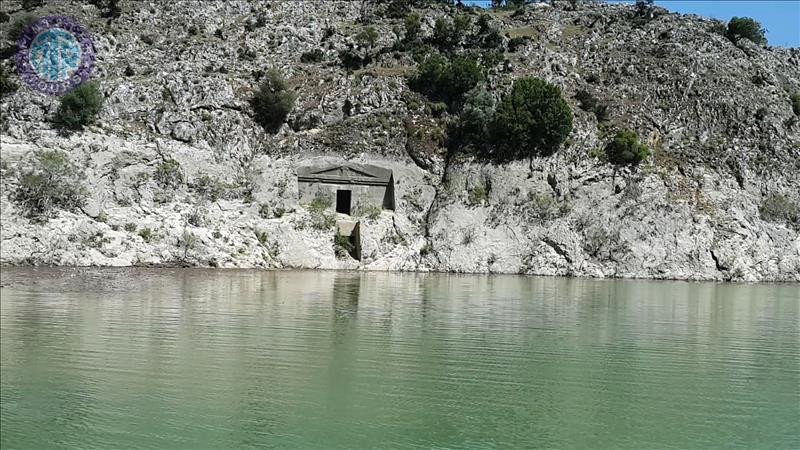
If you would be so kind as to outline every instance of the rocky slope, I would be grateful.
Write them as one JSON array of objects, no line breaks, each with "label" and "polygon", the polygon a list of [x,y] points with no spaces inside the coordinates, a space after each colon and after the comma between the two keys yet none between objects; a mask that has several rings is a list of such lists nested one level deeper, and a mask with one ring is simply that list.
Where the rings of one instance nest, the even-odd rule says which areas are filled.
[{"label": "rocky slope", "polygon": [[[0,264],[101,265],[189,265],[223,267],[330,268],[511,273],[584,276],[800,282],[800,236],[791,223],[763,220],[760,210],[768,196],[779,194],[797,204],[800,194],[800,125],[788,97],[800,89],[800,50],[757,46],[745,40],[735,44],[714,30],[717,22],[693,16],[658,14],[650,20],[635,20],[633,6],[584,4],[571,11],[569,3],[529,6],[521,13],[491,11],[492,23],[504,36],[531,38],[490,72],[488,85],[499,95],[521,76],[537,76],[561,87],[574,111],[574,128],[566,144],[553,156],[499,165],[466,155],[448,155],[440,139],[450,115],[433,117],[423,98],[409,90],[406,77],[416,69],[409,52],[391,51],[403,20],[385,18],[380,5],[359,2],[237,1],[121,2],[122,15],[112,20],[102,18],[97,6],[77,1],[54,1],[34,11],[36,15],[67,14],[92,31],[97,57],[93,78],[99,82],[106,102],[97,122],[78,134],[59,135],[49,121],[59,102],[23,86],[2,100],[2,175]],[[296,167],[311,163],[344,161],[381,165],[394,171],[397,210],[362,220],[362,261],[335,255],[333,227],[319,226],[318,214],[297,202]],[[81,181],[89,192],[88,202],[77,212],[60,211],[48,220],[29,220],[14,200],[20,173],[40,151],[62,150],[82,172]],[[295,108],[278,134],[267,134],[254,120],[249,101],[260,73],[273,67],[283,73],[298,96]],[[616,170],[596,157],[614,129],[635,129],[654,153],[639,169]],[[338,52],[349,47],[366,24],[378,30],[375,62],[351,73],[340,67]],[[587,89],[609,106],[608,123],[579,108],[573,95]],[[423,34],[431,34],[435,17],[456,12],[454,7],[438,6],[420,10]],[[180,176],[167,186],[157,170],[168,160],[178,161]],[[22,13],[11,0],[2,6],[11,16],[1,33]],[[321,48],[322,62],[301,62],[302,53]]]}]

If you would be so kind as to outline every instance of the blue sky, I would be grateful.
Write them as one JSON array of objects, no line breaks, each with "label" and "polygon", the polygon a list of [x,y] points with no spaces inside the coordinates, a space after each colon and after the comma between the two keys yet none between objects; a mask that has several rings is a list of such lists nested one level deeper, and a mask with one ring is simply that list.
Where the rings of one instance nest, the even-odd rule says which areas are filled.
[{"label": "blue sky", "polygon": [[[746,17],[751,17],[759,21],[767,31],[767,37],[770,45],[789,47],[800,47],[800,0],[656,0],[656,4],[672,11],[688,14],[695,14],[727,21],[733,16]],[[489,1],[477,0],[468,1],[464,3],[489,3]]]}]

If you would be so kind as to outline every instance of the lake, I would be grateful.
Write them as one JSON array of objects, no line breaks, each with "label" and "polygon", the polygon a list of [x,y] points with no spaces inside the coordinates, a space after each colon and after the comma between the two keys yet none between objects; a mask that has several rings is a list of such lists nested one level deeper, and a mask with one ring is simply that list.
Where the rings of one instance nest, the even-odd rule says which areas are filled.
[{"label": "lake", "polygon": [[0,296],[0,445],[3,449],[106,448],[534,448],[800,448],[800,286],[796,284],[736,284],[603,280],[510,276],[290,271],[285,272],[176,269],[81,269],[3,268]]}]

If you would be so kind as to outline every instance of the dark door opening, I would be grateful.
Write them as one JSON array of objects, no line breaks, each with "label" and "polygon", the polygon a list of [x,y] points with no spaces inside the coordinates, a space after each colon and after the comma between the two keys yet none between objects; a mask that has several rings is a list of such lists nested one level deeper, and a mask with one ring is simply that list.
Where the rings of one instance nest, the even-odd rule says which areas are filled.
[{"label": "dark door opening", "polygon": [[351,212],[351,190],[337,190],[336,201],[336,212],[349,215]]}]

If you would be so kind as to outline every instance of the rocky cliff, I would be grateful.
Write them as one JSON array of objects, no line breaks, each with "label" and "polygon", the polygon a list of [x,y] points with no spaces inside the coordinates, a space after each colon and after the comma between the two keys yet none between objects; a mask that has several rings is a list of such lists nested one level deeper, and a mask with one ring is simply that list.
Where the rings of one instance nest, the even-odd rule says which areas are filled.
[{"label": "rocky cliff", "polygon": [[[657,11],[646,18],[637,16],[634,6],[561,3],[487,12],[503,40],[500,60],[489,71],[487,86],[499,97],[518,77],[535,76],[560,86],[574,113],[573,133],[553,156],[499,163],[445,149],[447,126],[454,118],[409,89],[407,78],[417,69],[412,54],[395,45],[402,36],[402,18],[393,19],[381,3],[341,1],[177,1],[121,2],[120,17],[106,19],[94,3],[54,0],[32,13],[70,15],[91,30],[97,55],[93,74],[106,100],[96,123],[69,135],[57,132],[50,123],[59,101],[22,86],[2,100],[2,199],[0,262],[6,265],[181,265],[223,267],[326,268],[512,273],[581,276],[800,282],[800,239],[796,222],[765,215],[765,202],[780,197],[779,206],[796,210],[800,195],[800,125],[789,98],[800,90],[800,50],[759,46],[745,40],[733,42],[720,33],[717,21]],[[335,220],[298,202],[296,167],[343,161],[376,165],[394,171],[396,209],[361,218],[361,261],[335,252]],[[65,153],[88,197],[79,209],[57,211],[44,219],[27,217],[17,200],[22,171],[41,153],[53,150]],[[286,122],[277,133],[268,133],[255,122],[249,101],[268,68],[282,72],[298,99]],[[651,156],[637,168],[616,168],[597,157],[614,129],[634,129],[651,150]],[[343,69],[339,52],[358,47],[356,35],[368,25],[378,30],[371,63],[354,70]],[[436,17],[456,14],[456,7],[437,5],[419,9],[424,37],[432,34]],[[583,89],[607,106],[607,119],[580,108],[574,95]],[[23,13],[14,1],[2,3],[10,17],[1,34]],[[319,49],[322,58],[300,58],[304,53]]]}]

